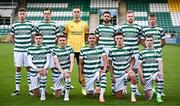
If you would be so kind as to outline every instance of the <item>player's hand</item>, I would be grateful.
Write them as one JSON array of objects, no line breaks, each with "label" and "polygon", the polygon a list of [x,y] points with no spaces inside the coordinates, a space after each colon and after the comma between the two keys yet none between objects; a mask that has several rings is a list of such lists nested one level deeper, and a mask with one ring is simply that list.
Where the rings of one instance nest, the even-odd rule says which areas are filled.
[{"label": "player's hand", "polygon": [[13,42],[13,38],[12,35],[8,34],[6,37],[6,38],[9,42]]},{"label": "player's hand", "polygon": [[85,82],[85,79],[83,74],[80,74],[79,77],[79,83],[82,84]]},{"label": "player's hand", "polygon": [[112,82],[115,83],[116,82],[114,76],[112,76]]},{"label": "player's hand", "polygon": [[100,75],[103,73],[105,73],[105,70],[99,69]]},{"label": "player's hand", "polygon": [[144,78],[141,78],[141,84],[144,85],[145,85],[145,81]]},{"label": "player's hand", "polygon": [[159,78],[162,79],[163,79],[164,76],[162,72],[159,73]]},{"label": "player's hand", "polygon": [[39,74],[42,76],[46,76],[47,74],[47,70],[43,68],[39,68],[38,71],[39,69]]},{"label": "player's hand", "polygon": [[125,73],[129,73],[127,72],[132,71],[132,68],[130,67],[126,69],[125,72]]}]

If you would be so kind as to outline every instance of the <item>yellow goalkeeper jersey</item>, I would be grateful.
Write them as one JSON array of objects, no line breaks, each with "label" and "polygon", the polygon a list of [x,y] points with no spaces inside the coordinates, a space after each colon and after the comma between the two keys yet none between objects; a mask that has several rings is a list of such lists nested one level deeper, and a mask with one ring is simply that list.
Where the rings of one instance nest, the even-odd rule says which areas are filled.
[{"label": "yellow goalkeeper jersey", "polygon": [[72,20],[70,21],[68,21],[65,26],[65,31],[63,32],[67,33],[68,39],[68,45],[70,45],[74,50],[74,52],[80,52],[80,50],[84,45],[85,47],[85,34],[88,33],[88,24],[84,21],[80,20],[79,22],[75,22]]}]

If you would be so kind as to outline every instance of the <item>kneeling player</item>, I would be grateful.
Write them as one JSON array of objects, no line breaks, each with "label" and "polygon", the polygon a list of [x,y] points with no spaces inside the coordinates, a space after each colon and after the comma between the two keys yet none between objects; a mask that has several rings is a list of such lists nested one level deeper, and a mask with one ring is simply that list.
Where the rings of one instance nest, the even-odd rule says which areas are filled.
[{"label": "kneeling player", "polygon": [[124,35],[121,33],[116,33],[115,38],[114,36],[115,43],[116,45],[110,49],[109,54],[110,71],[112,79],[115,84],[115,96],[119,99],[123,98],[124,96],[123,92],[124,84],[124,80],[130,80],[131,82],[131,92],[132,90],[131,98],[131,102],[136,102],[135,93],[137,88],[136,81],[136,76],[134,72],[135,71],[132,71],[133,66],[135,62],[135,57],[134,59],[133,53],[131,48],[124,45]]},{"label": "kneeling player", "polygon": [[[71,84],[71,74],[73,69],[74,61],[74,54],[73,49],[69,46],[67,46],[67,39],[65,35],[61,35],[57,37],[57,45],[53,50],[53,56],[55,64],[55,67],[53,71],[53,83],[54,83],[53,87],[55,91],[55,97],[57,97],[61,96],[61,92],[64,92],[61,90],[65,89],[64,101],[69,101],[69,92]],[[64,81],[64,86],[62,85],[62,81]]]},{"label": "kneeling player", "polygon": [[163,69],[163,64],[161,55],[161,51],[157,49],[156,50],[153,46],[154,41],[153,37],[148,35],[148,36],[145,37],[145,40],[146,48],[145,48],[140,52],[139,59],[139,69],[138,69],[141,80],[141,82],[144,86],[145,99],[150,100],[152,100],[151,99],[153,95],[152,88],[153,90],[153,81],[156,81],[157,83],[157,96],[156,101],[160,103],[164,101],[161,99],[161,95],[163,91],[164,86]]},{"label": "kneeling player", "polygon": [[[49,65],[50,58],[50,54],[49,49],[48,47],[42,44],[43,38],[42,34],[40,34],[38,33],[33,36],[34,44],[28,48],[28,63],[29,63],[31,67],[30,72],[31,86],[33,91],[33,95],[36,96],[42,95],[41,96],[40,100],[46,100],[45,92],[46,88],[47,76],[47,69]],[[40,92],[39,90],[40,87]]]},{"label": "kneeling player", "polygon": [[[91,33],[90,33],[88,37],[88,45],[82,48],[80,52],[80,58],[79,65],[81,77],[83,73],[84,74],[84,78],[86,83],[86,88],[87,94],[90,98],[91,97],[96,93],[94,89],[95,88],[94,86],[96,83],[96,81],[100,82],[100,91],[99,102],[105,102],[104,98],[104,94],[107,83],[107,79],[105,71],[107,67],[107,56],[102,47],[96,45],[96,43],[97,39],[95,34]],[[103,58],[104,64],[103,71],[101,68],[101,57]],[[82,77],[81,79],[83,79]]]}]

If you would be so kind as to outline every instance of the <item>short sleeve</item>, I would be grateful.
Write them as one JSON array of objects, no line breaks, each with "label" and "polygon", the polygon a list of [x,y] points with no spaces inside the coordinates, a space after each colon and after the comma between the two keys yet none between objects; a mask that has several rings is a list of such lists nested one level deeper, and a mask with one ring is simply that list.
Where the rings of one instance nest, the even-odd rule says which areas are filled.
[{"label": "short sleeve", "polygon": [[111,61],[112,59],[112,53],[111,48],[108,55],[108,56]]},{"label": "short sleeve", "polygon": [[144,62],[143,61],[142,53],[141,52],[139,53],[138,62],[140,63]]},{"label": "short sleeve", "polygon": [[83,49],[81,49],[80,52],[80,57],[78,58],[84,58]]}]

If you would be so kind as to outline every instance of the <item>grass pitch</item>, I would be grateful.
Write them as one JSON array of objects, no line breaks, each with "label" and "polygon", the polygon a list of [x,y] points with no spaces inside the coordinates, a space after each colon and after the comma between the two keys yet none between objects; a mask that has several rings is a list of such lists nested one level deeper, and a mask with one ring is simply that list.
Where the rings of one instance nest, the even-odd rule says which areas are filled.
[{"label": "grass pitch", "polygon": [[[102,104],[98,102],[98,97],[91,98],[87,98],[87,97],[82,95],[81,92],[81,87],[79,83],[78,82],[77,66],[74,67],[74,70],[72,78],[72,84],[76,87],[70,91],[70,100],[69,102],[65,102],[63,101],[63,97],[59,98],[55,98],[52,94],[52,89],[51,91],[50,86],[52,86],[51,77],[51,72],[49,72],[48,79],[47,87],[48,91],[47,99],[46,101],[42,101],[38,100],[41,98],[29,96],[28,91],[28,85],[26,77],[26,71],[24,67],[22,71],[21,88],[20,95],[16,96],[11,96],[11,93],[14,91],[15,87],[15,83],[14,79],[15,75],[15,69],[13,59],[13,45],[8,43],[0,43],[0,106],[51,106],[55,106],[57,105],[62,106],[66,105],[67,106],[72,106],[83,105],[87,106],[94,105],[92,106],[101,105],[112,105],[116,106],[129,105],[153,106],[157,105],[166,106],[176,106],[174,105],[180,106],[180,61],[180,45],[167,45],[164,47],[163,54],[164,67],[165,85],[164,93],[166,94],[166,97],[163,97],[164,103],[160,104],[156,102],[155,97],[150,101],[145,101],[143,96],[137,97],[137,102],[135,103],[131,103],[130,100],[130,89],[124,99],[120,100],[118,100],[113,96],[111,94],[110,77],[108,72],[108,84],[105,95],[106,103]],[[142,87],[139,83],[140,87],[140,92],[143,93]]]}]

